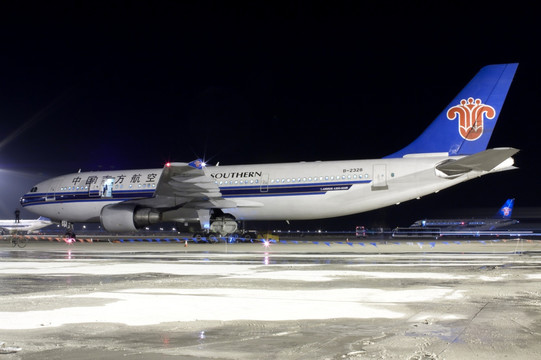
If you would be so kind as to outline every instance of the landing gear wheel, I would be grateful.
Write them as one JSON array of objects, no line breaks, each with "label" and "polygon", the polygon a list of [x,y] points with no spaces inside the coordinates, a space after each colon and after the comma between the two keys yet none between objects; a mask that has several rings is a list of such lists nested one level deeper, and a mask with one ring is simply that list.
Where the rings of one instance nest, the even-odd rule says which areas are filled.
[{"label": "landing gear wheel", "polygon": [[199,233],[195,233],[193,236],[194,241],[197,243],[201,241],[203,236],[201,236],[203,235]]}]

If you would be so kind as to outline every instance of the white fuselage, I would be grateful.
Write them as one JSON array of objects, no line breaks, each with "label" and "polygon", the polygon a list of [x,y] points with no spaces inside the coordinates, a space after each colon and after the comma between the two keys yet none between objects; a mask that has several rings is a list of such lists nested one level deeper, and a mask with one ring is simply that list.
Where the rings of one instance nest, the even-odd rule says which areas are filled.
[{"label": "white fuselage", "polygon": [[[299,220],[335,217],[363,212],[395,204],[429,194],[481,175],[483,172],[473,171],[452,179],[439,177],[434,170],[435,165],[451,158],[456,159],[461,157],[433,156],[423,157],[337,161],[225,166],[209,166],[204,169],[205,174],[213,178],[224,198],[235,202],[237,206],[221,210],[232,215],[238,220]],[[163,169],[139,169],[141,170],[85,172],[61,176],[40,183],[21,199],[22,205],[29,210],[57,221],[82,222],[98,222],[103,206],[120,202],[153,197]],[[189,217],[181,209],[172,212],[166,219],[180,221],[197,220]]]}]

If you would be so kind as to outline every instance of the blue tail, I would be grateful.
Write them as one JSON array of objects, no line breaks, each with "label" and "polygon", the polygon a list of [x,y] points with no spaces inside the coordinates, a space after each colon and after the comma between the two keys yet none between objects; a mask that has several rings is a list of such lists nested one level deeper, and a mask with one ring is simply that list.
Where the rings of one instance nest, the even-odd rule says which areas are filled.
[{"label": "blue tail", "polygon": [[510,219],[511,217],[514,203],[514,199],[508,199],[496,214],[494,218],[506,219]]},{"label": "blue tail", "polygon": [[477,74],[420,136],[406,147],[395,153],[391,154],[387,158],[403,157],[408,154],[431,153],[447,153],[451,155],[470,155],[486,149],[508,91],[519,63],[511,64],[490,65],[482,68]]}]

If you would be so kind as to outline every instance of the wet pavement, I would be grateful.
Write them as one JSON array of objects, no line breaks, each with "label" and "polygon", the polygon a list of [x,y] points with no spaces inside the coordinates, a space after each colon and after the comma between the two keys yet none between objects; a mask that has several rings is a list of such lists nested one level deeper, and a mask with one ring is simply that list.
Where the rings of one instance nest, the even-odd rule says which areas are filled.
[{"label": "wet pavement", "polygon": [[176,242],[83,243],[67,244],[54,241],[29,241],[25,248],[12,247],[7,241],[0,242],[0,342],[22,351],[0,355],[4,359],[159,359],[170,358],[193,359],[396,359],[528,359],[541,358],[541,241],[509,241],[431,242],[412,241],[397,243],[371,242],[281,242],[265,247],[260,244],[185,244]]}]

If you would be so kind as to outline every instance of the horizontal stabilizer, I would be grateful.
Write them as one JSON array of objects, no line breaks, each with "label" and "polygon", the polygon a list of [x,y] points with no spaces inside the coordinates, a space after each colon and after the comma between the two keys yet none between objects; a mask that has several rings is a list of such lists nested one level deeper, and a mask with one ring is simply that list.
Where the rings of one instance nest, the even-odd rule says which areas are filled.
[{"label": "horizontal stabilizer", "polygon": [[519,151],[518,149],[512,148],[496,148],[487,150],[455,160],[449,160],[437,166],[436,169],[441,172],[450,177],[457,176],[474,170],[479,171],[485,171],[487,172],[492,170]]}]

